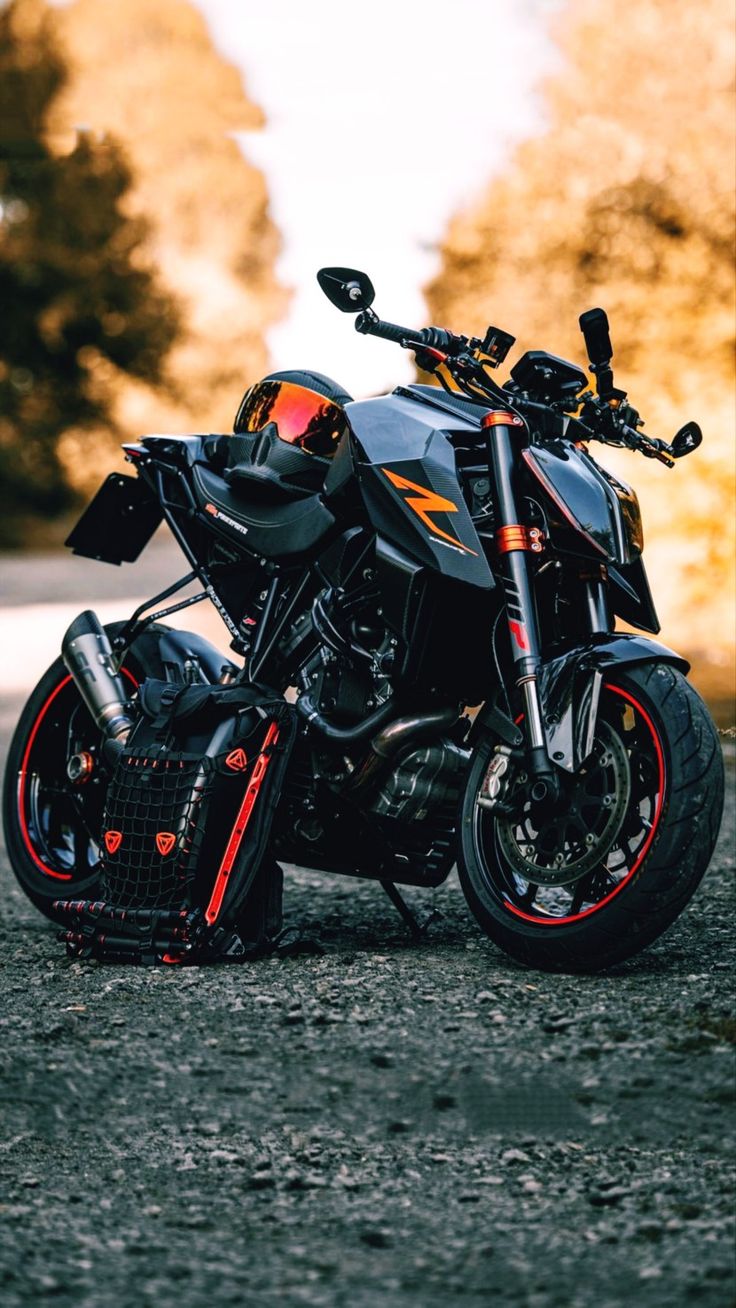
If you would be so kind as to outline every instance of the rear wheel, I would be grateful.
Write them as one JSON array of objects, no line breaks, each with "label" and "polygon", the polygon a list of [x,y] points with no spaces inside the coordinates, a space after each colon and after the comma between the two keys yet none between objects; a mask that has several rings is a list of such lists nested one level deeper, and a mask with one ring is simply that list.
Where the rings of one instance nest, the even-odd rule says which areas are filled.
[{"label": "rear wheel", "polygon": [[[51,906],[59,898],[95,898],[100,877],[99,840],[109,773],[100,749],[100,735],[61,659],[57,659],[35,688],[23,710],[10,746],[4,782],[3,805],[4,833],[11,865],[21,887],[39,910],[53,920],[61,920]],[[158,655],[158,635],[167,628],[158,627],[145,633],[129,652],[122,670],[127,687],[134,689],[147,676],[164,675]],[[78,760],[75,780],[69,778],[69,759]],[[111,636],[122,623],[105,628]]]},{"label": "rear wheel", "polygon": [[603,685],[594,750],[581,771],[565,782],[564,795],[554,812],[540,813],[528,798],[523,773],[514,778],[511,789],[512,811],[505,817],[478,804],[478,795],[496,743],[488,737],[478,746],[463,801],[459,861],[460,880],[470,908],[485,931],[507,952],[532,967],[596,971],[629,957],[656,939],[682,911],[705,873],[715,845],[723,808],[723,762],[716,731],[702,700],[679,672],[666,664],[648,664],[610,673]]}]

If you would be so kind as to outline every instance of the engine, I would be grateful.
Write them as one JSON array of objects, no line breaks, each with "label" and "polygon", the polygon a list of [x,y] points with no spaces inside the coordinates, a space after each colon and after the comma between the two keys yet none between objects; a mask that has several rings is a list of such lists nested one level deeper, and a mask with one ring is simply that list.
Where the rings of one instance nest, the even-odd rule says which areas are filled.
[{"label": "engine", "polygon": [[368,802],[368,811],[390,819],[426,823],[434,810],[441,809],[447,802],[454,803],[458,796],[458,782],[465,769],[468,754],[450,739],[441,737],[434,742],[402,755],[394,764]]},{"label": "engine", "polygon": [[[395,661],[396,640],[383,623],[378,594],[369,575],[363,585],[347,593],[328,586],[316,597],[309,612],[301,619],[318,643],[300,669],[299,686],[319,712],[336,725],[349,725],[362,720],[388,699],[392,691],[391,676]],[[292,640],[299,640],[301,634],[297,623]]]},{"label": "engine", "polygon": [[453,856],[456,806],[469,755],[462,745],[467,723],[452,706],[408,711],[404,696],[369,737],[350,738],[350,730],[392,702],[396,639],[382,621],[380,598],[369,576],[348,594],[326,586],[291,633],[292,643],[305,642],[308,630],[320,641],[305,660],[298,675],[300,696],[321,719],[340,731],[340,739],[328,738],[318,728],[300,736],[293,756],[274,829],[277,856],[303,865],[378,877],[411,884],[436,885],[445,875]]}]

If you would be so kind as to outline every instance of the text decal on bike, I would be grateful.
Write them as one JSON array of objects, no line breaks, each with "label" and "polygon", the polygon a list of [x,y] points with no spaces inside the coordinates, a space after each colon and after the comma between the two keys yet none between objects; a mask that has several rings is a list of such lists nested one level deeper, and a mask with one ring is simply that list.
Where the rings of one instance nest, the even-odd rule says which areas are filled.
[{"label": "text decal on bike", "polygon": [[477,552],[462,544],[457,537],[439,528],[430,518],[429,514],[458,512],[458,507],[450,500],[429,489],[395,473],[385,467],[381,469],[396,488],[401,491],[406,490],[416,492],[416,495],[404,496],[404,502],[421,520],[431,534],[451,543],[456,548],[477,558]]}]

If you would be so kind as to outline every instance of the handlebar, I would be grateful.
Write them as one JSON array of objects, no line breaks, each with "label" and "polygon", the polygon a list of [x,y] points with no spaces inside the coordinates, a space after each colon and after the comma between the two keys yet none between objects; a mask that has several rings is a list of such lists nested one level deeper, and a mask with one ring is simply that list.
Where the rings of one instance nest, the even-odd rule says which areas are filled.
[{"label": "handlebar", "polygon": [[379,319],[369,308],[356,317],[355,328],[360,334],[370,334],[403,346],[407,348],[423,347],[440,351],[448,355],[457,356],[468,347],[468,339],[441,328],[433,327],[418,329],[408,328]]},{"label": "handlebar", "polygon": [[355,323],[355,330],[363,334],[370,334],[395,343],[402,345],[411,341],[419,342],[420,333],[415,329],[406,328],[380,319],[370,311],[364,311],[357,316]]},{"label": "handlebar", "polygon": [[[673,468],[676,459],[696,448],[702,440],[702,434],[696,424],[690,424],[679,432],[671,445],[637,431],[640,415],[626,402],[626,392],[614,388],[610,361],[612,353],[607,317],[603,309],[593,309],[582,315],[579,320],[597,382],[597,395],[588,392],[575,403],[582,402],[582,411],[576,420],[585,433],[584,438],[627,447]],[[454,380],[469,398],[507,399],[506,393],[492,382],[483,368],[483,356],[478,351],[490,351],[491,366],[505,355],[514,338],[489,327],[485,343],[436,327],[414,329],[381,320],[369,305],[358,314],[354,326],[359,333],[373,335],[417,352],[419,366],[435,372],[438,365],[446,362]],[[491,347],[500,336],[502,353]],[[523,409],[526,401],[515,395],[513,400]],[[439,372],[444,388],[449,388]]]},{"label": "handlebar", "polygon": [[638,414],[629,406],[622,407],[620,411],[613,410],[601,399],[588,396],[579,420],[589,433],[589,437],[604,444],[622,446],[640,453],[646,457],[656,459],[669,467],[674,467],[674,459],[678,457],[678,452],[665,442],[657,438],[645,435],[631,423],[638,421]]},{"label": "handlebar", "polygon": [[642,433],[625,425],[622,429],[623,442],[628,448],[638,451],[646,457],[656,459],[669,467],[674,467],[674,460],[671,456],[671,447],[665,442],[657,438],[646,436]]}]

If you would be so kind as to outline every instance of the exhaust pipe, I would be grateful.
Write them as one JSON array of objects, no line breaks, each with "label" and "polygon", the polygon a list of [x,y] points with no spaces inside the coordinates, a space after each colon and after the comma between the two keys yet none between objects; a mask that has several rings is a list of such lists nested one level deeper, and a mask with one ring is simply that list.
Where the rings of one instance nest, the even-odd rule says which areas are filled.
[{"label": "exhaust pipe", "polygon": [[361,722],[353,726],[339,727],[329,722],[315,707],[307,694],[303,694],[297,699],[295,707],[299,715],[322,735],[332,742],[347,747],[359,744],[371,737],[396,712],[391,700],[383,704]]},{"label": "exhaust pipe", "polygon": [[370,753],[358,773],[351,778],[345,790],[352,795],[368,789],[387,771],[392,760],[409,746],[414,748],[451,728],[457,720],[460,712],[458,707],[447,707],[422,714],[407,715],[395,720],[378,732],[371,742]]},{"label": "exhaust pipe", "polygon": [[85,704],[99,729],[108,740],[122,743],[130,732],[132,721],[127,712],[127,696],[123,680],[115,670],[114,655],[109,639],[96,614],[90,610],[82,612],[72,623],[63,637],[61,649],[62,658]]}]

